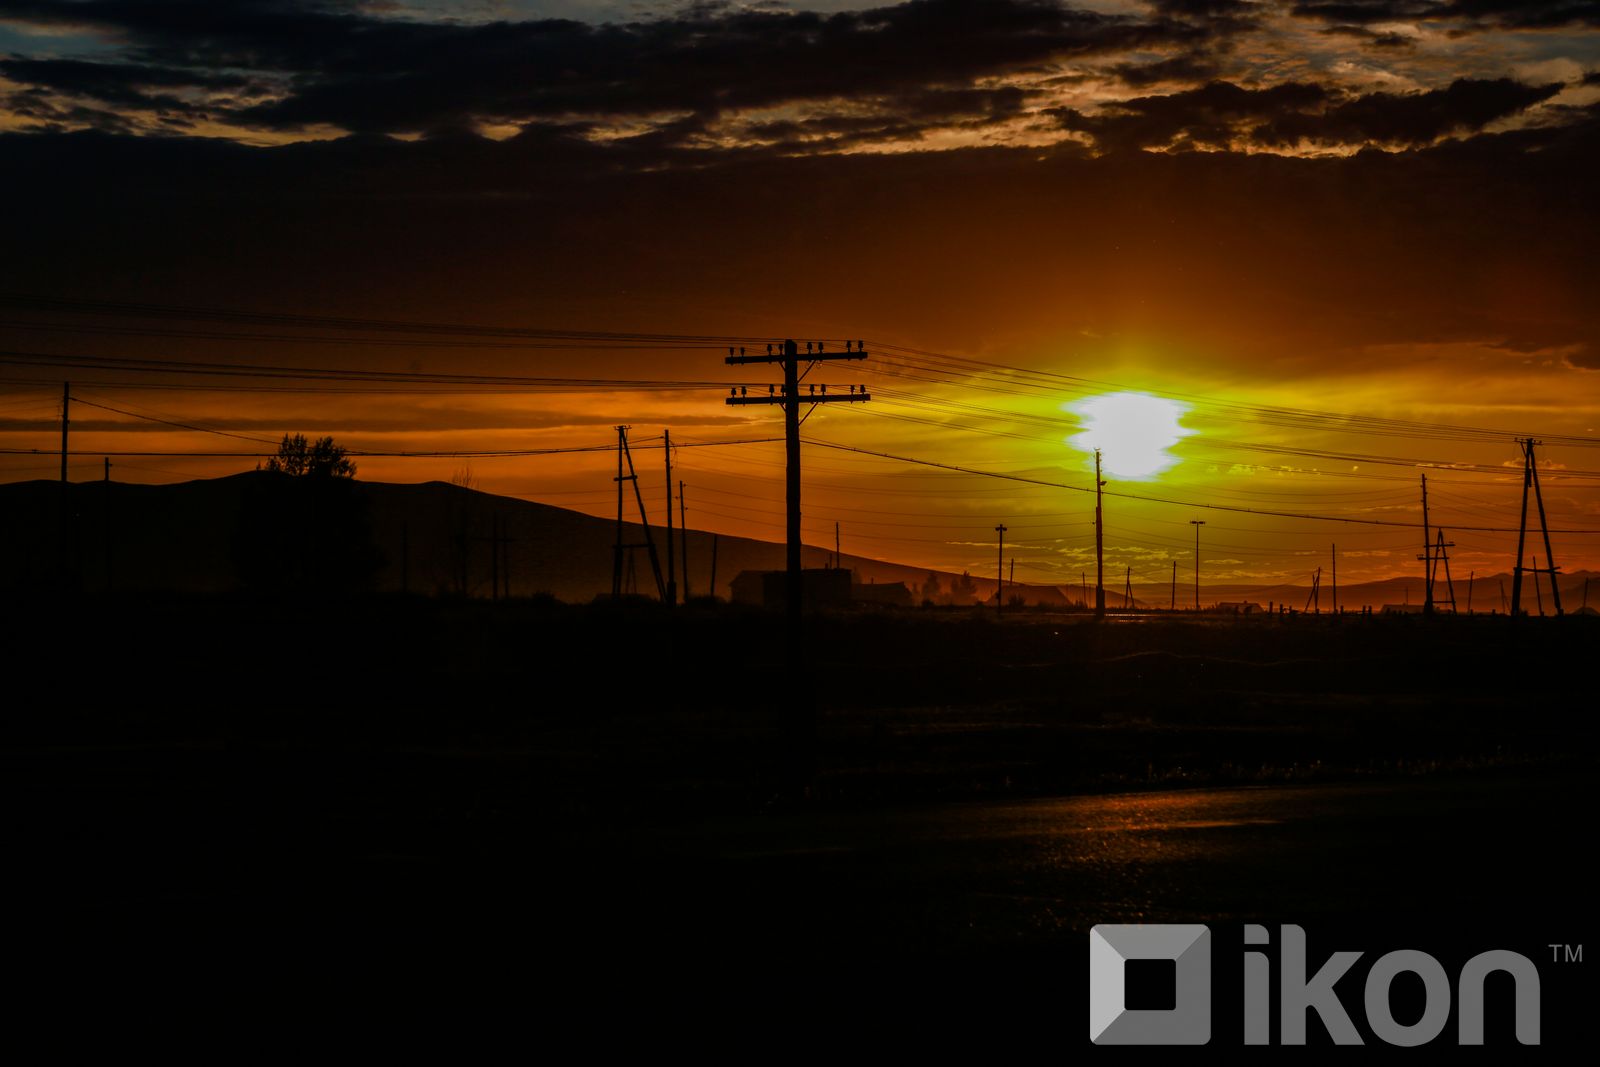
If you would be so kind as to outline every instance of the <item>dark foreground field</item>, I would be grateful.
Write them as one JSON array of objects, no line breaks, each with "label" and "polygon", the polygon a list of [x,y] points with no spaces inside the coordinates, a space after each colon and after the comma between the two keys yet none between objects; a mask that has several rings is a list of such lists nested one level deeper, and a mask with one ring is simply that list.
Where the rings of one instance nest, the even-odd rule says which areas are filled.
[{"label": "dark foreground field", "polygon": [[[6,713],[3,821],[15,944],[102,975],[156,956],[239,982],[292,973],[302,986],[381,971],[424,983],[552,980],[581,1018],[600,1001],[687,1019],[709,1012],[825,1031],[844,1014],[882,1032],[915,1014],[967,1039],[1002,1023],[1082,1043],[1084,945],[1094,922],[1216,922],[1302,923],[1317,950],[1421,944],[1443,954],[1583,942],[1591,894],[1575,863],[1594,841],[1593,619],[1339,618],[1127,622],[956,614],[844,615],[809,622],[805,681],[821,710],[815,782],[806,803],[785,801],[778,710],[787,691],[779,618],[721,607],[680,610],[387,599],[326,602],[91,599],[14,605],[4,643],[12,685]],[[1588,991],[1550,974],[1546,1029],[1561,1034],[1554,1006]]]}]

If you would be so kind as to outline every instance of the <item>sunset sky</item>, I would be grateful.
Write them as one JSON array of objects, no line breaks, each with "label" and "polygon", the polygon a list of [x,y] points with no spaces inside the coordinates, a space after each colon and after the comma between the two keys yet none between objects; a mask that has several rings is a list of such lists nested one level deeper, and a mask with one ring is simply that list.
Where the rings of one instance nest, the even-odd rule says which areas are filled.
[{"label": "sunset sky", "polygon": [[[1086,2],[923,0],[898,5],[568,2],[0,0],[0,448],[4,480],[55,477],[61,381],[94,407],[73,405],[74,478],[99,478],[103,452],[180,453],[112,458],[114,478],[163,483],[250,469],[256,460],[180,454],[254,451],[285,433],[330,434],[355,450],[487,451],[609,445],[623,422],[642,443],[671,429],[692,527],[781,540],[783,449],[779,408],[724,406],[730,384],[765,392],[769,368],[723,366],[728,339],[865,339],[869,361],[818,366],[807,382],[868,386],[871,403],[818,408],[806,423],[806,538],[879,559],[992,575],[999,521],[1020,581],[1074,584],[1093,567],[1093,443],[1107,452],[1107,572],[1149,582],[1192,577],[1197,517],[1204,580],[1305,585],[1338,543],[1340,583],[1421,571],[1419,475],[1428,474],[1432,522],[1447,529],[1455,577],[1510,570],[1520,498],[1519,434],[1537,436],[1557,561],[1565,571],[1600,567],[1600,312],[1595,275],[1600,146],[1600,3],[1399,0]],[[466,473],[483,489],[603,514],[614,511],[612,452],[508,457],[358,458],[361,479],[416,482]],[[148,372],[153,361],[588,380],[590,385],[411,383]],[[660,520],[660,449],[638,454]],[[505,330],[576,332],[570,343]],[[148,309],[259,312],[257,319]],[[63,370],[61,355],[99,359]]]}]

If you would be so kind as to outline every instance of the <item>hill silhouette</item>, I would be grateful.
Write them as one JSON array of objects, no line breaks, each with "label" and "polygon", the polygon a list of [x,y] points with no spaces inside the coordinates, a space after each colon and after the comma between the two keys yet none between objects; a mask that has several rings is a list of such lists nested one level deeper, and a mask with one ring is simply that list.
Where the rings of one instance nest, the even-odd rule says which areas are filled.
[{"label": "hill silhouette", "polygon": [[[495,566],[490,544],[497,528],[507,539],[501,559],[511,596],[547,594],[568,602],[585,602],[611,591],[616,520],[435,481],[415,484],[339,480],[351,499],[333,510],[272,494],[284,476],[254,471],[220,478],[161,485],[39,481],[0,484],[0,588],[11,590],[76,588],[91,591],[212,593],[282,585],[286,575],[306,575],[325,586],[490,597]],[[783,544],[721,534],[716,540],[716,596],[730,599],[730,583],[741,571],[782,569],[785,559]],[[919,603],[932,576],[947,603],[963,576],[845,553],[841,560],[860,583],[905,583]],[[1347,610],[1422,602],[1422,581],[1419,575],[1340,585],[1338,602]],[[1305,607],[1306,584],[1201,583],[1202,604],[1242,601]],[[695,529],[676,532],[675,566],[681,568],[686,536],[688,575],[678,574],[679,595],[705,595],[712,568],[713,534]],[[1078,582],[1057,585],[1018,584],[1007,589],[1031,604],[1064,607],[1083,596]],[[1510,591],[1510,574],[1477,575],[1473,603],[1477,611],[1500,610],[1500,585]],[[1173,600],[1170,583],[1133,583],[1133,607],[1162,609]],[[1578,610],[1591,572],[1562,574],[1563,608]],[[995,579],[973,573],[964,603],[994,603]],[[638,593],[654,598],[656,588],[643,550],[634,559]],[[831,549],[807,544],[802,555],[805,567],[829,566]],[[1180,610],[1193,602],[1193,586],[1179,577],[1175,599]],[[1107,606],[1122,608],[1122,585],[1107,578]],[[630,544],[645,540],[641,526],[629,522],[623,535]],[[665,529],[654,525],[651,530],[665,566]],[[1524,591],[1529,612],[1538,611],[1530,575]],[[1467,582],[1457,577],[1455,597],[1464,611]],[[1333,591],[1325,578],[1320,607],[1330,610]]]},{"label": "hill silhouette", "polygon": [[[261,546],[264,525],[290,524],[271,533],[279,541],[317,532],[292,528],[296,515],[275,515],[254,504],[263,487],[284,476],[255,471],[221,478],[160,485],[101,482],[71,483],[36,481],[0,485],[0,588],[54,588],[68,575],[84,590],[224,592],[249,584],[241,570],[241,543]],[[494,567],[491,544],[497,525],[507,541],[502,558],[512,596],[548,594],[567,602],[582,602],[611,591],[616,520],[439,482],[408,484],[357,481],[344,483],[359,501],[376,563],[368,584],[374,590],[491,596]],[[716,594],[727,599],[732,579],[743,570],[782,569],[785,557],[781,544],[721,534],[716,543]],[[844,554],[842,561],[861,583],[905,582],[918,594],[932,572],[947,591],[959,576]],[[688,577],[678,574],[679,594],[705,595],[712,572],[713,534],[692,529],[687,532]],[[641,549],[634,564],[640,594],[656,595],[648,558]],[[832,551],[808,544],[802,556],[806,567],[826,567]],[[977,598],[993,598],[995,582],[972,577]],[[637,523],[625,523],[626,542],[641,543],[645,535]],[[664,568],[665,529],[651,527]],[[682,568],[684,531],[675,531],[676,565]]]}]

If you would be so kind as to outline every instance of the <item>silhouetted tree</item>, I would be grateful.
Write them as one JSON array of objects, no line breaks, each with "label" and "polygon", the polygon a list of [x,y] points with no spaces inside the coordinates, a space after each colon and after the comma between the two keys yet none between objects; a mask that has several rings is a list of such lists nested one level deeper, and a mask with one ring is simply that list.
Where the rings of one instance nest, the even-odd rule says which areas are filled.
[{"label": "silhouetted tree", "polygon": [[278,452],[244,489],[235,546],[235,564],[242,584],[268,591],[303,592],[340,592],[369,588],[383,557],[374,544],[366,498],[354,480],[355,465],[329,436],[308,444],[303,435],[285,435]]},{"label": "silhouetted tree", "polygon": [[320,438],[310,445],[302,434],[285,434],[276,455],[268,459],[266,470],[296,476],[353,478],[356,471],[356,464],[347,457],[346,449],[335,444],[331,436]]},{"label": "silhouetted tree", "polygon": [[976,585],[968,572],[964,570],[961,576],[954,584],[952,590],[952,595],[954,603],[965,603],[971,601],[976,596]]}]

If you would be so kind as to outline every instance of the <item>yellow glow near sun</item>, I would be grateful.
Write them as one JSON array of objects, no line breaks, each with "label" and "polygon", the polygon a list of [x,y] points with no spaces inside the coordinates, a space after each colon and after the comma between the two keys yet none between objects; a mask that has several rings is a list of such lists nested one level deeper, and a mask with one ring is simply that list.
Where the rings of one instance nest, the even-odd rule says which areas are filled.
[{"label": "yellow glow near sun", "polygon": [[1190,408],[1182,403],[1138,393],[1125,392],[1098,396],[1062,406],[1083,419],[1083,427],[1068,439],[1069,446],[1092,453],[1097,447],[1102,453],[1102,468],[1105,473],[1127,478],[1146,478],[1162,473],[1178,461],[1166,451],[1193,431],[1181,426],[1180,419]]}]

